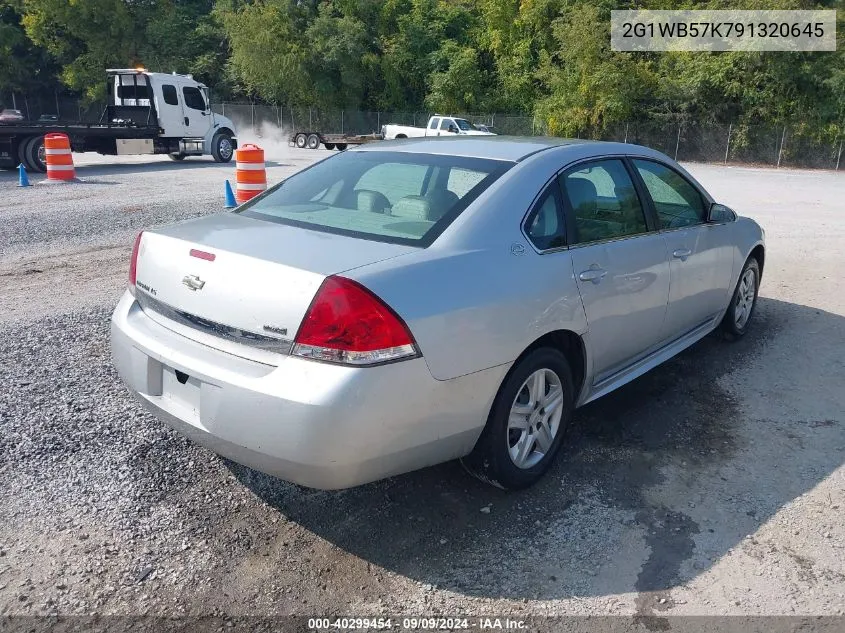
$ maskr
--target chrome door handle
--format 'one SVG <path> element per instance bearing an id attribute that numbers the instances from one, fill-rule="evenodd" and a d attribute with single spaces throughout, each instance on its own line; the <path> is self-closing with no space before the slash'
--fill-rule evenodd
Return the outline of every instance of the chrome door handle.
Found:
<path id="1" fill-rule="evenodd" d="M 583 281 L 589 281 L 595 284 L 600 283 L 601 279 L 607 275 L 607 271 L 602 269 L 588 269 L 590 270 L 582 271 L 579 275 L 579 279 Z"/>
<path id="2" fill-rule="evenodd" d="M 673 252 L 673 257 L 685 261 L 687 257 L 691 255 L 692 251 L 689 249 L 678 249 Z"/>

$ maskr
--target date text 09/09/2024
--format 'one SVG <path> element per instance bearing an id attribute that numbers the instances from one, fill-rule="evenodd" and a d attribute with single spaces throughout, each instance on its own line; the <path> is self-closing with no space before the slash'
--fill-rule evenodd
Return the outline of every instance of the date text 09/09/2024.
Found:
<path id="1" fill-rule="evenodd" d="M 519 619 L 492 617 L 465 618 L 459 617 L 416 617 L 394 618 L 356 618 L 309 618 L 307 625 L 309 631 L 353 631 L 377 630 L 418 631 L 496 630 L 526 631 L 528 626 L 525 620 Z"/>

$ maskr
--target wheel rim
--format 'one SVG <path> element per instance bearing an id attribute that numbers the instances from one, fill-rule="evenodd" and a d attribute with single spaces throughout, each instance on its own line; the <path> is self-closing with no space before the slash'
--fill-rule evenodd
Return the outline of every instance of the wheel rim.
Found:
<path id="1" fill-rule="evenodd" d="M 508 422 L 507 444 L 510 457 L 515 466 L 522 469 L 528 469 L 536 465 L 548 454 L 559 431 L 563 408 L 563 388 L 559 377 L 552 370 L 544 368 L 536 371 L 529 376 L 520 388 L 510 410 Z"/>
<path id="2" fill-rule="evenodd" d="M 734 313 L 735 315 L 735 324 L 737 328 L 742 329 L 748 322 L 754 302 L 756 286 L 756 276 L 753 269 L 749 268 L 745 272 L 742 277 L 738 288 Z"/>
<path id="3" fill-rule="evenodd" d="M 45 145 L 43 141 L 41 141 L 38 147 L 36 154 L 38 159 L 41 164 L 46 166 L 46 150 Z"/>
<path id="4" fill-rule="evenodd" d="M 222 138 L 219 143 L 218 152 L 222 158 L 228 160 L 232 156 L 233 150 L 231 141 L 227 138 Z"/>

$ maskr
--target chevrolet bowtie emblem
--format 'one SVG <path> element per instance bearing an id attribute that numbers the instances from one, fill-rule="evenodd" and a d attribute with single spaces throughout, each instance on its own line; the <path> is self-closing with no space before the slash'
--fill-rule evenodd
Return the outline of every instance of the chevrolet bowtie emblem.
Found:
<path id="1" fill-rule="evenodd" d="M 196 275 L 186 275 L 182 280 L 182 284 L 186 286 L 193 291 L 201 290 L 204 286 L 206 282 L 202 280 Z"/>

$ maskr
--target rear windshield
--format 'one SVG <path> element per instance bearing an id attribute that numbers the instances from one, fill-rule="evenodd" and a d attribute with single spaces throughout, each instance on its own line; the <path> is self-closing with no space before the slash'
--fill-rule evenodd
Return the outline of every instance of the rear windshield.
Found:
<path id="1" fill-rule="evenodd" d="M 509 162 L 474 158 L 398 152 L 352 151 L 338 154 L 290 177 L 253 201 L 238 208 L 237 212 L 249 217 L 316 230 L 381 241 L 427 247 L 485 189 L 514 164 Z"/>

